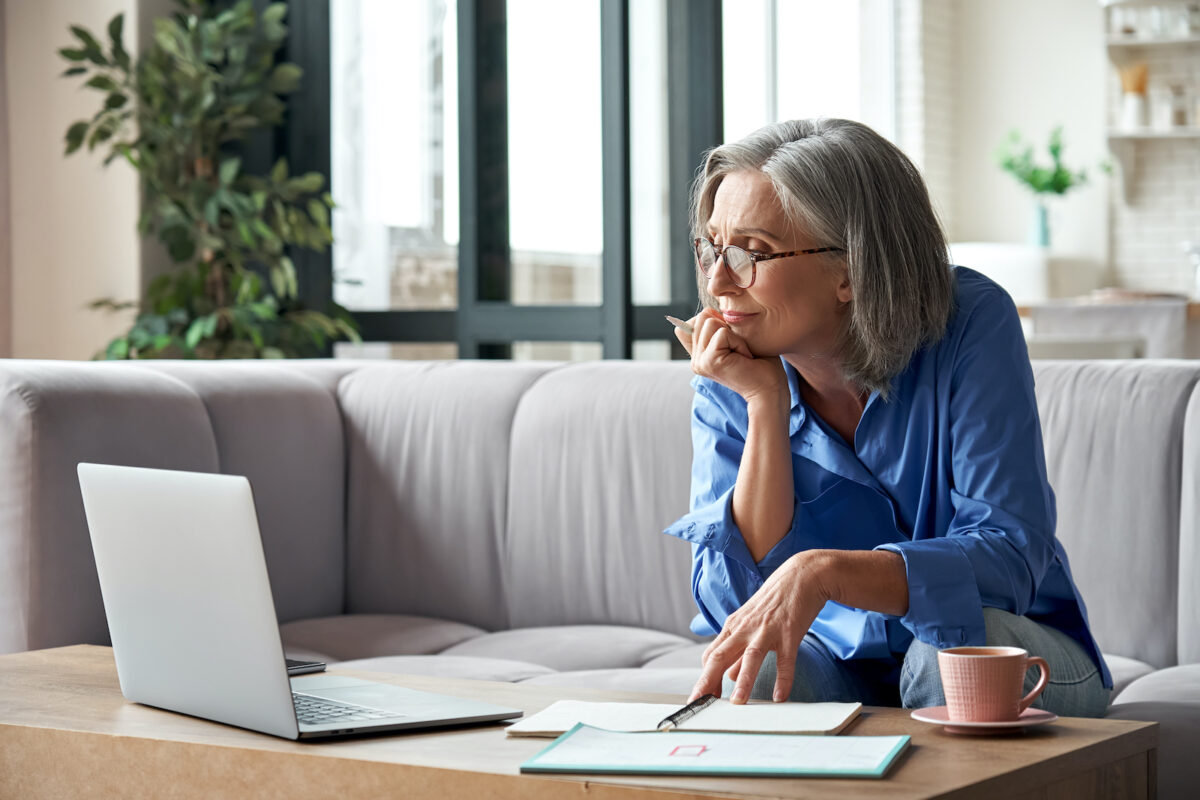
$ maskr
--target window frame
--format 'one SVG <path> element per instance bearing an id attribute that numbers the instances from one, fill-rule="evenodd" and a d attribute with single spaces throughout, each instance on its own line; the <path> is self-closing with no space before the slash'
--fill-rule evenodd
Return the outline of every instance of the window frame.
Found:
<path id="1" fill-rule="evenodd" d="M 634 305 L 631 293 L 629 39 L 629 0 L 601 0 L 602 204 L 603 211 L 602 300 L 599 306 L 529 306 L 512 304 L 509 294 L 511 268 L 508 213 L 506 0 L 457 0 L 458 25 L 460 228 L 458 251 L 458 304 L 456 309 L 352 311 L 364 342 L 412 343 L 457 342 L 459 358 L 510 358 L 514 341 L 601 342 L 604 358 L 630 358 L 635 339 L 668 339 L 674 357 L 687 357 L 666 328 L 663 315 L 691 317 L 699 304 L 690 244 L 689 189 L 703 152 L 721 142 L 721 0 L 666 0 L 669 153 L 668 180 L 670 302 L 656 305 Z M 261 138 L 247 144 L 247 161 L 266 169 L 277 152 L 287 156 L 293 172 L 318 171 L 329 177 L 331 163 L 329 1 L 323 2 L 289 2 L 289 35 L 284 56 L 305 70 L 301 90 L 292 96 L 285 124 L 271 140 Z M 294 249 L 301 299 L 310 308 L 326 308 L 333 302 L 332 253 Z M 267 0 L 254 0 L 261 11 Z"/>

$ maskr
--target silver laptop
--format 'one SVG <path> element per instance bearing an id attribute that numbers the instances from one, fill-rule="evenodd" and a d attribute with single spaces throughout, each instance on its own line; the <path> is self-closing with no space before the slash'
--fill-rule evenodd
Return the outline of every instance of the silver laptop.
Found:
<path id="1" fill-rule="evenodd" d="M 244 477 L 79 463 L 78 472 L 122 693 L 132 701 L 290 739 L 308 739 L 519 718 L 521 710 L 322 673 L 289 679 L 277 623 L 250 484 Z"/>

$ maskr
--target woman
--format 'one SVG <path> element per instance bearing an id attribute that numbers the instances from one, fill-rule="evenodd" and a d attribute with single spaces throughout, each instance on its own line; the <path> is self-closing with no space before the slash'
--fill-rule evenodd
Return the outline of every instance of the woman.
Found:
<path id="1" fill-rule="evenodd" d="M 693 593 L 700 609 L 692 630 L 717 636 L 706 650 L 693 697 L 722 691 L 722 676 L 732 681 L 732 702 L 763 698 L 927 707 L 944 704 L 936 657 L 938 648 L 983 644 L 1020 646 L 1050 662 L 1051 682 L 1035 704 L 1059 714 L 1096 717 L 1106 710 L 1112 684 L 1055 530 L 1055 500 L 1047 479 L 1031 369 L 1015 306 L 1004 291 L 980 274 L 947 264 L 947 246 L 918 171 L 897 148 L 859 122 L 820 119 L 777 123 L 710 152 L 693 190 L 693 223 L 704 310 L 676 335 L 691 354 L 694 372 L 692 511 L 666 531 L 694 543 Z"/>

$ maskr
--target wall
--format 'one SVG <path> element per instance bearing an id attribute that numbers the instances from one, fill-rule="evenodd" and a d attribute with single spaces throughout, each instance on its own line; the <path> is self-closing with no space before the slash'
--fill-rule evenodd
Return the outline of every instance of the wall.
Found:
<path id="1" fill-rule="evenodd" d="M 63 157 L 65 131 L 74 121 L 90 117 L 99 106 L 100 93 L 79 89 L 79 80 L 59 78 L 65 64 L 56 51 L 70 43 L 69 24 L 81 24 L 107 40 L 106 25 L 114 13 L 126 12 L 125 39 L 137 39 L 137 0 L 43 0 L 39 3 L 9 0 L 5 1 L 4 66 L 7 89 L 8 146 L 12 308 L 11 353 L 14 357 L 88 359 L 129 322 L 127 318 L 86 310 L 86 305 L 95 298 L 133 299 L 138 295 L 141 249 L 136 230 L 138 211 L 138 187 L 135 173 L 127 165 L 115 162 L 105 170 L 100 151 Z"/>
<path id="2" fill-rule="evenodd" d="M 1055 125 L 1064 125 L 1064 162 L 1070 167 L 1087 169 L 1091 183 L 1057 201 L 1051 206 L 1052 254 L 1095 270 L 1097 280 L 1105 280 L 1109 255 L 1108 178 L 1094 167 L 1107 157 L 1105 100 L 1109 66 L 1105 52 L 1103 11 L 1097 0 L 1007 0 L 1003 2 L 953 0 L 957 54 L 950 102 L 954 110 L 953 226 L 949 236 L 956 241 L 1026 242 L 1032 206 L 1031 193 L 995 165 L 992 152 L 1012 128 L 1035 142 L 1043 160 L 1046 139 Z"/>
<path id="3" fill-rule="evenodd" d="M 0 359 L 11 356 L 12 313 L 11 260 L 9 213 L 9 173 L 8 150 L 7 77 L 2 57 L 0 57 Z M 5 42 L 5 7 L 0 3 L 0 43 Z"/>
<path id="4" fill-rule="evenodd" d="M 956 13 L 954 0 L 898 0 L 895 7 L 896 49 L 896 73 L 895 77 L 897 132 L 896 141 L 922 172 L 936 212 L 948 236 L 953 240 L 957 222 L 954 176 L 956 113 L 954 90 L 958 50 L 955 38 Z"/>

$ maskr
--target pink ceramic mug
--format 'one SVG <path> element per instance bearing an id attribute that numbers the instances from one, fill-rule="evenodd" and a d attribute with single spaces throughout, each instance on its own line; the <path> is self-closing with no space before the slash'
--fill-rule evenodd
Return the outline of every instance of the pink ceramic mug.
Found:
<path id="1" fill-rule="evenodd" d="M 1050 675 L 1048 664 L 1043 658 L 1029 655 L 1024 649 L 1013 647 L 958 647 L 938 651 L 938 663 L 947 706 L 949 720 L 969 722 L 1004 722 L 1016 720 L 1044 690 Z M 1022 698 L 1024 677 L 1028 668 L 1034 665 L 1040 668 L 1041 676 L 1034 688 Z"/>

